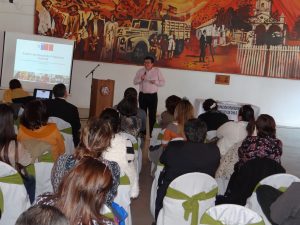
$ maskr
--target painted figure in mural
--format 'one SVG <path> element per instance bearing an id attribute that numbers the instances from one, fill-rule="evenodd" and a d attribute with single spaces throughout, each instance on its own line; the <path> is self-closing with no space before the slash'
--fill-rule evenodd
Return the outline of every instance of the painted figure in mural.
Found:
<path id="1" fill-rule="evenodd" d="M 64 37 L 65 38 L 76 40 L 76 41 L 78 44 L 80 40 L 79 31 L 82 20 L 80 15 L 79 13 L 79 9 L 78 5 L 73 4 L 68 7 L 69 15 L 67 19 L 66 20 L 66 28 L 65 32 Z"/>
<path id="2" fill-rule="evenodd" d="M 203 30 L 203 31 L 200 37 L 200 62 L 205 62 L 206 50 L 207 43 L 206 36 L 206 30 Z"/>
<path id="3" fill-rule="evenodd" d="M 169 59 L 173 58 L 176 45 L 175 40 L 175 35 L 173 31 L 170 31 L 170 33 L 168 37 L 168 57 Z"/>
<path id="4" fill-rule="evenodd" d="M 104 34 L 104 46 L 102 58 L 103 59 L 111 61 L 113 61 L 113 51 L 115 46 L 118 24 L 115 20 L 115 17 L 112 13 L 110 21 L 108 21 L 105 23 Z"/>
<path id="5" fill-rule="evenodd" d="M 153 55 L 156 60 L 159 60 L 161 56 L 161 50 L 159 44 L 159 42 L 157 34 L 153 34 L 150 38 L 149 40 L 150 46 L 150 54 Z"/>
<path id="6" fill-rule="evenodd" d="M 49 0 L 44 0 L 46 1 L 42 1 L 42 6 L 40 12 L 39 10 L 38 18 L 39 16 L 38 34 L 52 36 L 54 29 L 55 25 L 55 21 L 51 17 L 49 10 L 51 8 L 52 2 Z"/>
<path id="7" fill-rule="evenodd" d="M 104 30 L 105 22 L 101 17 L 99 8 L 95 8 L 92 10 L 94 16 L 92 20 L 88 21 L 87 25 L 88 37 L 88 54 L 89 54 L 88 58 L 90 58 L 99 60 L 101 59 L 102 49 L 104 41 Z"/>
<path id="8" fill-rule="evenodd" d="M 150 56 L 146 56 L 144 60 L 144 67 L 138 70 L 134 79 L 134 85 L 139 85 L 139 104 L 140 108 L 146 112 L 148 111 L 149 118 L 150 134 L 151 135 L 154 125 L 156 121 L 156 116 L 158 99 L 157 92 L 159 87 L 164 86 L 165 80 L 158 67 L 154 67 L 154 58 Z"/>
<path id="9" fill-rule="evenodd" d="M 160 35 L 159 36 L 159 43 L 161 51 L 161 58 L 163 59 L 167 59 L 168 57 L 168 36 L 164 34 Z"/>

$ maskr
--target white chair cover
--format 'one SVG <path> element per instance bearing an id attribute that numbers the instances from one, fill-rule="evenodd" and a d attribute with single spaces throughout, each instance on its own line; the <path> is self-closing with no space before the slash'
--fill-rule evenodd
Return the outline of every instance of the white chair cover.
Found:
<path id="1" fill-rule="evenodd" d="M 202 192 L 205 198 L 202 200 L 196 200 L 199 205 L 198 211 L 195 213 L 199 216 L 195 220 L 196 224 L 198 224 L 201 217 L 206 210 L 215 204 L 215 197 L 217 193 L 217 184 L 215 180 L 210 176 L 206 174 L 202 173 L 189 173 L 181 176 L 172 181 L 169 187 L 166 195 L 163 201 L 163 207 L 160 211 L 157 221 L 157 225 L 188 225 L 192 224 L 193 217 L 194 215 L 189 214 L 188 218 L 184 218 L 186 214 L 183 207 L 187 202 L 184 200 L 179 200 L 172 197 L 168 197 L 168 193 L 170 189 L 176 190 L 181 192 L 190 197 L 197 195 L 198 197 Z M 192 201 L 192 206 L 194 206 L 196 202 Z M 213 197 L 207 197 L 204 195 L 210 195 Z"/>
<path id="2" fill-rule="evenodd" d="M 130 140 L 133 146 L 135 154 L 135 157 L 134 162 L 135 162 L 138 174 L 141 172 L 142 164 L 142 152 L 139 144 L 137 139 L 132 135 L 124 132 L 120 133 L 126 138 Z"/>
<path id="3" fill-rule="evenodd" d="M 155 203 L 157 194 L 158 180 L 160 174 L 164 167 L 163 165 L 157 165 L 157 167 L 154 175 L 154 179 L 152 183 L 151 191 L 150 196 L 150 210 L 153 217 L 154 219 L 155 215 Z"/>
<path id="4" fill-rule="evenodd" d="M 128 180 L 128 184 L 123 184 L 121 180 L 119 187 L 118 185 L 118 190 L 117 195 L 114 200 L 114 202 L 115 202 L 124 208 L 128 214 L 128 216 L 125 221 L 126 225 L 132 225 L 131 210 L 130 203 L 131 205 L 130 192 L 130 187 L 129 178 Z M 125 174 L 121 172 L 120 177 L 123 177 Z M 121 179 L 122 181 L 122 178 Z"/>
<path id="5" fill-rule="evenodd" d="M 55 123 L 60 131 L 61 131 L 60 133 L 62 134 L 64 138 L 65 148 L 65 153 L 69 154 L 73 154 L 75 149 L 73 139 L 73 135 L 65 132 L 62 132 L 64 129 L 71 128 L 71 127 L 70 123 L 67 122 L 60 118 L 56 117 L 49 117 L 48 122 L 51 123 Z"/>
<path id="6" fill-rule="evenodd" d="M 35 197 L 36 197 L 46 192 L 53 192 L 53 189 L 51 181 L 51 173 L 54 163 L 46 162 L 36 162 L 38 163 L 34 163 L 35 173 L 36 184 Z"/>
<path id="7" fill-rule="evenodd" d="M 294 182 L 300 182 L 299 178 L 293 175 L 289 174 L 276 174 L 267 177 L 260 181 L 258 185 L 256 186 L 263 185 L 269 185 L 277 189 L 280 189 L 285 190 Z M 264 214 L 257 200 L 257 196 L 255 190 L 247 200 L 246 207 L 251 209 L 261 215 L 266 225 L 271 225 L 271 224 Z"/>
<path id="8" fill-rule="evenodd" d="M 214 206 L 208 209 L 203 215 L 201 219 L 200 224 L 207 224 L 212 225 L 216 224 L 221 225 L 221 224 L 226 225 L 264 225 L 263 218 L 255 212 L 243 206 L 231 204 L 224 204 L 222 205 Z"/>
<path id="9" fill-rule="evenodd" d="M 217 131 L 215 130 L 210 130 L 212 131 L 207 131 L 206 139 L 208 140 L 208 141 L 213 139 L 213 138 L 217 137 Z"/>
<path id="10" fill-rule="evenodd" d="M 0 225 L 14 225 L 17 219 L 22 212 L 26 210 L 30 207 L 30 202 L 24 185 L 22 182 L 21 184 L 9 183 L 4 182 L 2 179 L 6 179 L 9 176 L 15 175 L 18 176 L 18 174 L 16 170 L 6 163 L 0 162 L 0 169 L 1 173 L 0 180 L 0 188 L 3 195 L 3 201 L 4 209 L 1 216 Z"/>

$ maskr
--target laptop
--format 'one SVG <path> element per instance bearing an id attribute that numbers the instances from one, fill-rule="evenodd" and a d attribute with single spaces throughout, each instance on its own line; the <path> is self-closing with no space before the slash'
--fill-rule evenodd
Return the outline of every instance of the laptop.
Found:
<path id="1" fill-rule="evenodd" d="M 52 99 L 52 90 L 46 89 L 40 89 L 36 88 L 35 90 L 34 88 L 33 96 L 37 99 Z"/>

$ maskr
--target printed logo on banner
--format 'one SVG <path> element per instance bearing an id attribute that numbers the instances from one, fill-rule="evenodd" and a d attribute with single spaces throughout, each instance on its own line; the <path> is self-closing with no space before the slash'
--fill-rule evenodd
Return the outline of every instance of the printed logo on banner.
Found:
<path id="1" fill-rule="evenodd" d="M 39 47 L 40 47 L 40 50 L 51 51 L 53 51 L 54 45 L 53 44 L 45 43 L 41 43 Z"/>

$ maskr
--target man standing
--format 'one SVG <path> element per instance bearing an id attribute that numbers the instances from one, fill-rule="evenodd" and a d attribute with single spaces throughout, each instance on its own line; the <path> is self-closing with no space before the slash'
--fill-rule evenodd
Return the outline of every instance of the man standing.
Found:
<path id="1" fill-rule="evenodd" d="M 206 31 L 205 29 L 201 35 L 200 40 L 200 62 L 205 62 L 206 50 L 206 46 L 207 42 L 206 37 Z"/>
<path id="2" fill-rule="evenodd" d="M 142 68 L 137 72 L 135 77 L 134 79 L 134 83 L 135 85 L 139 84 L 139 105 L 141 109 L 145 110 L 146 113 L 148 109 L 150 132 L 150 137 L 156 120 L 156 116 L 158 99 L 157 95 L 158 87 L 164 86 L 165 82 L 164 78 L 162 74 L 158 68 L 154 67 L 154 58 L 149 56 L 147 56 L 144 60 L 144 68 Z"/>
<path id="3" fill-rule="evenodd" d="M 66 101 L 67 93 L 66 87 L 64 84 L 61 83 L 57 84 L 53 87 L 53 92 L 55 99 L 49 99 L 45 101 L 45 103 L 47 107 L 47 111 L 50 117 L 57 117 L 71 124 L 74 145 L 75 147 L 78 145 L 79 141 L 79 131 L 81 126 L 77 107 Z"/>

